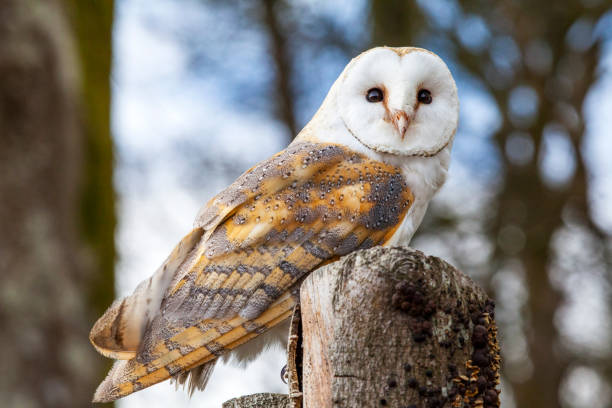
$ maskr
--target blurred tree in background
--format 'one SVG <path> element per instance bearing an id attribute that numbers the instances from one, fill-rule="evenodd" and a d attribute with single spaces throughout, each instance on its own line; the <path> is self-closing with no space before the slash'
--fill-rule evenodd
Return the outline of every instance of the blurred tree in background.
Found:
<path id="1" fill-rule="evenodd" d="M 81 407 L 89 405 L 94 389 L 107 366 L 88 343 L 88 332 L 91 325 L 113 299 L 114 237 L 115 219 L 112 174 L 113 159 L 110 132 L 110 89 L 112 1 L 95 2 L 72 0 L 5 0 L 0 5 L 0 194 L 2 200 L 0 211 L 0 324 L 3 330 L 0 342 L 0 405 L 14 407 Z"/>

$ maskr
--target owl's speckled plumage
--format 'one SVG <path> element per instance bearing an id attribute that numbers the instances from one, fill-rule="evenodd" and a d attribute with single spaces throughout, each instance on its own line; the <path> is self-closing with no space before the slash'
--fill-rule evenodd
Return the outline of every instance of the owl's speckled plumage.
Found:
<path id="1" fill-rule="evenodd" d="M 432 137 L 436 151 L 423 156 L 429 145 L 418 136 L 418 151 L 399 147 L 396 153 L 389 146 L 393 136 L 385 136 L 386 147 L 380 152 L 359 141 L 370 136 L 351 125 L 361 123 L 352 112 L 344 114 L 337 108 L 338 98 L 352 103 L 343 85 L 351 75 L 351 69 L 360 69 L 359 58 L 352 61 L 333 87 L 319 112 L 288 148 L 249 170 L 207 204 L 196 218 L 194 230 L 186 236 L 153 276 L 139 285 L 131 296 L 113 304 L 94 326 L 89 337 L 97 350 L 106 356 L 119 359 L 94 396 L 94 401 L 111 401 L 171 377 L 183 383 L 191 371 L 194 385 L 204 387 L 216 358 L 258 336 L 287 319 L 298 300 L 299 282 L 313 270 L 357 249 L 392 243 L 407 243 L 421 220 L 430 198 L 444 181 L 454 129 L 450 135 Z M 381 49 L 403 58 L 413 49 Z M 389 90 L 389 100 L 385 102 L 386 116 L 398 97 Z M 418 114 L 413 106 L 413 121 L 418 124 Z M 375 129 L 385 133 L 385 123 Z M 395 122 L 383 117 L 390 125 Z M 455 94 L 454 83 L 448 73 Z"/>

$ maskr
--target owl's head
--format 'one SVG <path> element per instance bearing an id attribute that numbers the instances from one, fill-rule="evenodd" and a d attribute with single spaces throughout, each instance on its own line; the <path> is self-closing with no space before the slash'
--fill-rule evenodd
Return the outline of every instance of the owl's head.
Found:
<path id="1" fill-rule="evenodd" d="M 352 135 L 364 145 L 376 151 L 404 156 L 431 156 L 438 153 L 452 142 L 458 124 L 459 105 L 456 86 L 452 76 L 445 63 L 436 55 L 426 50 L 417 48 L 398 48 L 378 47 L 365 52 L 350 62 L 334 86 L 336 105 L 342 120 Z"/>

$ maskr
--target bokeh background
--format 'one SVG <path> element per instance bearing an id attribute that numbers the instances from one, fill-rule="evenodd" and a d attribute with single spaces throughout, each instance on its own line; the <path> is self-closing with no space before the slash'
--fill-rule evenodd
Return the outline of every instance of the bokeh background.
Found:
<path id="1" fill-rule="evenodd" d="M 3 0 L 0 4 L 0 406 L 12 407 L 84 407 L 110 365 L 87 342 L 87 331 L 116 295 L 126 295 L 156 268 L 189 228 L 200 205 L 249 167 L 285 147 L 315 112 L 335 78 L 353 56 L 374 45 L 417 45 L 434 51 L 447 62 L 457 81 L 461 105 L 460 126 L 455 141 L 449 181 L 435 199 L 412 246 L 446 259 L 474 278 L 496 299 L 503 358 L 503 408 L 612 407 L 612 4 L 607 0 L 502 0 L 494 2 L 479 0 L 232 0 Z M 246 371 L 231 364 L 218 365 L 207 390 L 191 398 L 165 382 L 116 403 L 121 408 L 180 406 L 215 408 L 231 397 L 262 391 L 285 392 L 279 374 L 284 362 L 283 350 L 269 350 Z"/>

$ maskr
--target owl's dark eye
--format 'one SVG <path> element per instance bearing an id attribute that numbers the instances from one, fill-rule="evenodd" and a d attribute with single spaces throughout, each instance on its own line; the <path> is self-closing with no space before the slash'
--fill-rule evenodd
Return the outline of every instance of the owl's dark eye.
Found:
<path id="1" fill-rule="evenodd" d="M 429 90 L 425 89 L 421 89 L 418 93 L 417 98 L 420 103 L 429 104 L 432 102 L 432 96 Z"/>
<path id="2" fill-rule="evenodd" d="M 378 88 L 373 88 L 367 91 L 366 97 L 367 101 L 373 103 L 380 102 L 384 99 L 383 98 L 384 95 L 382 90 Z"/>

